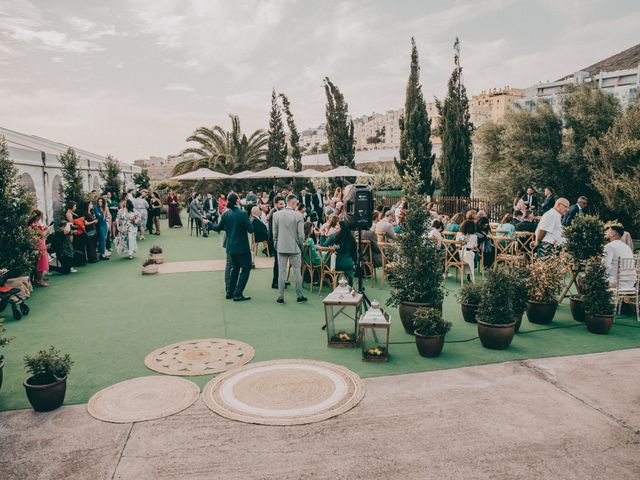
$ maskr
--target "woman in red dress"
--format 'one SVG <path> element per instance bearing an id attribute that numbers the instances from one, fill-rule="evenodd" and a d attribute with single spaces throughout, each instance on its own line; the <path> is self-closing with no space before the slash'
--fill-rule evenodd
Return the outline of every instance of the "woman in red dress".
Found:
<path id="1" fill-rule="evenodd" d="M 36 239 L 36 247 L 38 251 L 38 255 L 36 263 L 35 274 L 35 283 L 46 288 L 48 285 L 44 279 L 44 275 L 48 272 L 49 268 L 48 255 L 46 245 L 46 239 L 49 229 L 42 224 L 43 212 L 39 210 L 34 209 L 29 219 L 29 226 L 32 230 Z"/>
<path id="2" fill-rule="evenodd" d="M 180 217 L 179 213 L 179 209 L 178 198 L 172 190 L 170 190 L 167 197 L 168 213 L 168 220 L 169 228 L 178 227 L 178 228 L 183 226 Z"/>

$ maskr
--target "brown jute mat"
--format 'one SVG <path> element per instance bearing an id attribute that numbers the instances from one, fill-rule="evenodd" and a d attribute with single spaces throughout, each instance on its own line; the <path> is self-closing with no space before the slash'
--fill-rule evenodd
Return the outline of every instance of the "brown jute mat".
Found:
<path id="1" fill-rule="evenodd" d="M 158 267 L 158 274 L 182 273 L 197 272 L 205 272 L 224 271 L 226 266 L 226 260 L 202 260 L 194 261 L 172 262 L 160 264 Z M 264 257 L 258 256 L 253 260 L 257 269 L 262 269 L 273 268 L 274 259 L 271 257 Z"/>
<path id="2" fill-rule="evenodd" d="M 298 425 L 322 421 L 346 412 L 358 404 L 364 396 L 365 390 L 364 384 L 357 374 L 341 366 L 324 362 L 297 359 L 260 362 L 244 366 L 215 378 L 204 387 L 203 398 L 205 403 L 213 412 L 230 419 L 248 423 L 268 425 Z"/>

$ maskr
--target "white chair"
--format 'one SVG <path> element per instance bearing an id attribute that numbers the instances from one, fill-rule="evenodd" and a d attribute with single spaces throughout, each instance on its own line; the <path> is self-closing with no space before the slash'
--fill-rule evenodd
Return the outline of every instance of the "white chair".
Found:
<path id="1" fill-rule="evenodd" d="M 640 305 L 639 298 L 640 282 L 638 274 L 640 270 L 640 254 L 633 258 L 622 258 L 618 259 L 618 263 L 616 275 L 616 280 L 611 289 L 614 293 L 614 298 L 617 315 L 621 309 L 624 298 L 632 298 L 634 302 L 636 310 L 636 318 L 640 323 Z"/>

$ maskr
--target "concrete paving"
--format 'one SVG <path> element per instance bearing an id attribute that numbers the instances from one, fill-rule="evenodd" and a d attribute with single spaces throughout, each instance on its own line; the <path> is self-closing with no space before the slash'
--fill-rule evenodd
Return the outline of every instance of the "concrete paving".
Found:
<path id="1" fill-rule="evenodd" d="M 119 425 L 100 422 L 87 415 L 85 405 L 68 406 L 44 415 L 25 410 L 0 413 L 0 441 L 4 449 L 0 462 L 0 479 L 325 479 L 551 479 L 574 480 L 597 479 L 640 479 L 640 348 L 599 354 L 542 359 L 414 374 L 366 379 L 367 394 L 359 406 L 341 416 L 321 423 L 292 427 L 267 427 L 234 422 L 215 415 L 200 401 L 177 415 L 155 421 Z"/>

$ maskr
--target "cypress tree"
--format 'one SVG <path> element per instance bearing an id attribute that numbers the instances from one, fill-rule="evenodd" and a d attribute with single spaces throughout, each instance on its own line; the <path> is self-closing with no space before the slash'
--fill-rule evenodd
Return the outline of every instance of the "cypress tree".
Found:
<path id="1" fill-rule="evenodd" d="M 67 151 L 58 157 L 62 167 L 63 182 L 61 186 L 61 195 L 64 200 L 65 204 L 71 201 L 79 202 L 83 197 L 83 181 L 79 166 L 79 160 L 73 148 L 69 147 Z"/>
<path id="2" fill-rule="evenodd" d="M 344 166 L 355 168 L 355 159 L 354 128 L 353 123 L 348 115 L 348 104 L 344 102 L 344 97 L 337 86 L 332 83 L 328 77 L 324 81 L 325 93 L 327 98 L 326 111 L 326 131 L 328 142 L 328 157 L 333 167 Z"/>
<path id="3" fill-rule="evenodd" d="M 115 198 L 119 198 L 123 190 L 123 182 L 121 178 L 121 170 L 118 162 L 114 159 L 112 155 L 108 154 L 105 161 L 100 167 L 99 174 L 104 182 L 103 192 L 110 192 Z"/>
<path id="4" fill-rule="evenodd" d="M 298 172 L 302 170 L 301 156 L 302 155 L 299 143 L 300 139 L 300 135 L 295 124 L 293 115 L 290 108 L 290 102 L 285 94 L 280 94 L 282 101 L 283 107 L 286 117 L 287 124 L 289 129 L 290 135 L 289 144 L 290 142 L 290 154 L 292 158 L 294 169 L 294 171 Z"/>
<path id="5" fill-rule="evenodd" d="M 457 37 L 454 44 L 454 68 L 449 81 L 447 95 L 443 102 L 437 100 L 437 105 L 440 115 L 440 131 L 442 142 L 442 150 L 440 166 L 442 181 L 442 190 L 444 195 L 469 196 L 471 191 L 470 179 L 471 175 L 472 145 L 471 137 L 473 129 L 470 119 L 468 98 L 462 79 L 462 68 L 460 64 L 460 50 L 459 41 Z"/>
<path id="6" fill-rule="evenodd" d="M 429 194 L 433 193 L 432 182 L 432 172 L 435 156 L 432 152 L 431 133 L 431 121 L 428 116 L 425 102 L 423 96 L 419 77 L 420 71 L 418 60 L 418 53 L 414 38 L 412 36 L 411 41 L 412 46 L 410 72 L 406 93 L 404 114 L 400 119 L 399 125 L 401 130 L 400 161 L 395 161 L 398 173 L 403 178 L 411 161 L 413 169 L 419 174 L 421 182 L 420 194 Z"/>
<path id="7" fill-rule="evenodd" d="M 274 166 L 287 169 L 287 149 L 286 138 L 283 125 L 282 115 L 275 91 L 274 89 L 272 92 L 270 118 L 268 134 L 268 148 L 266 156 L 266 162 L 268 168 Z"/>

